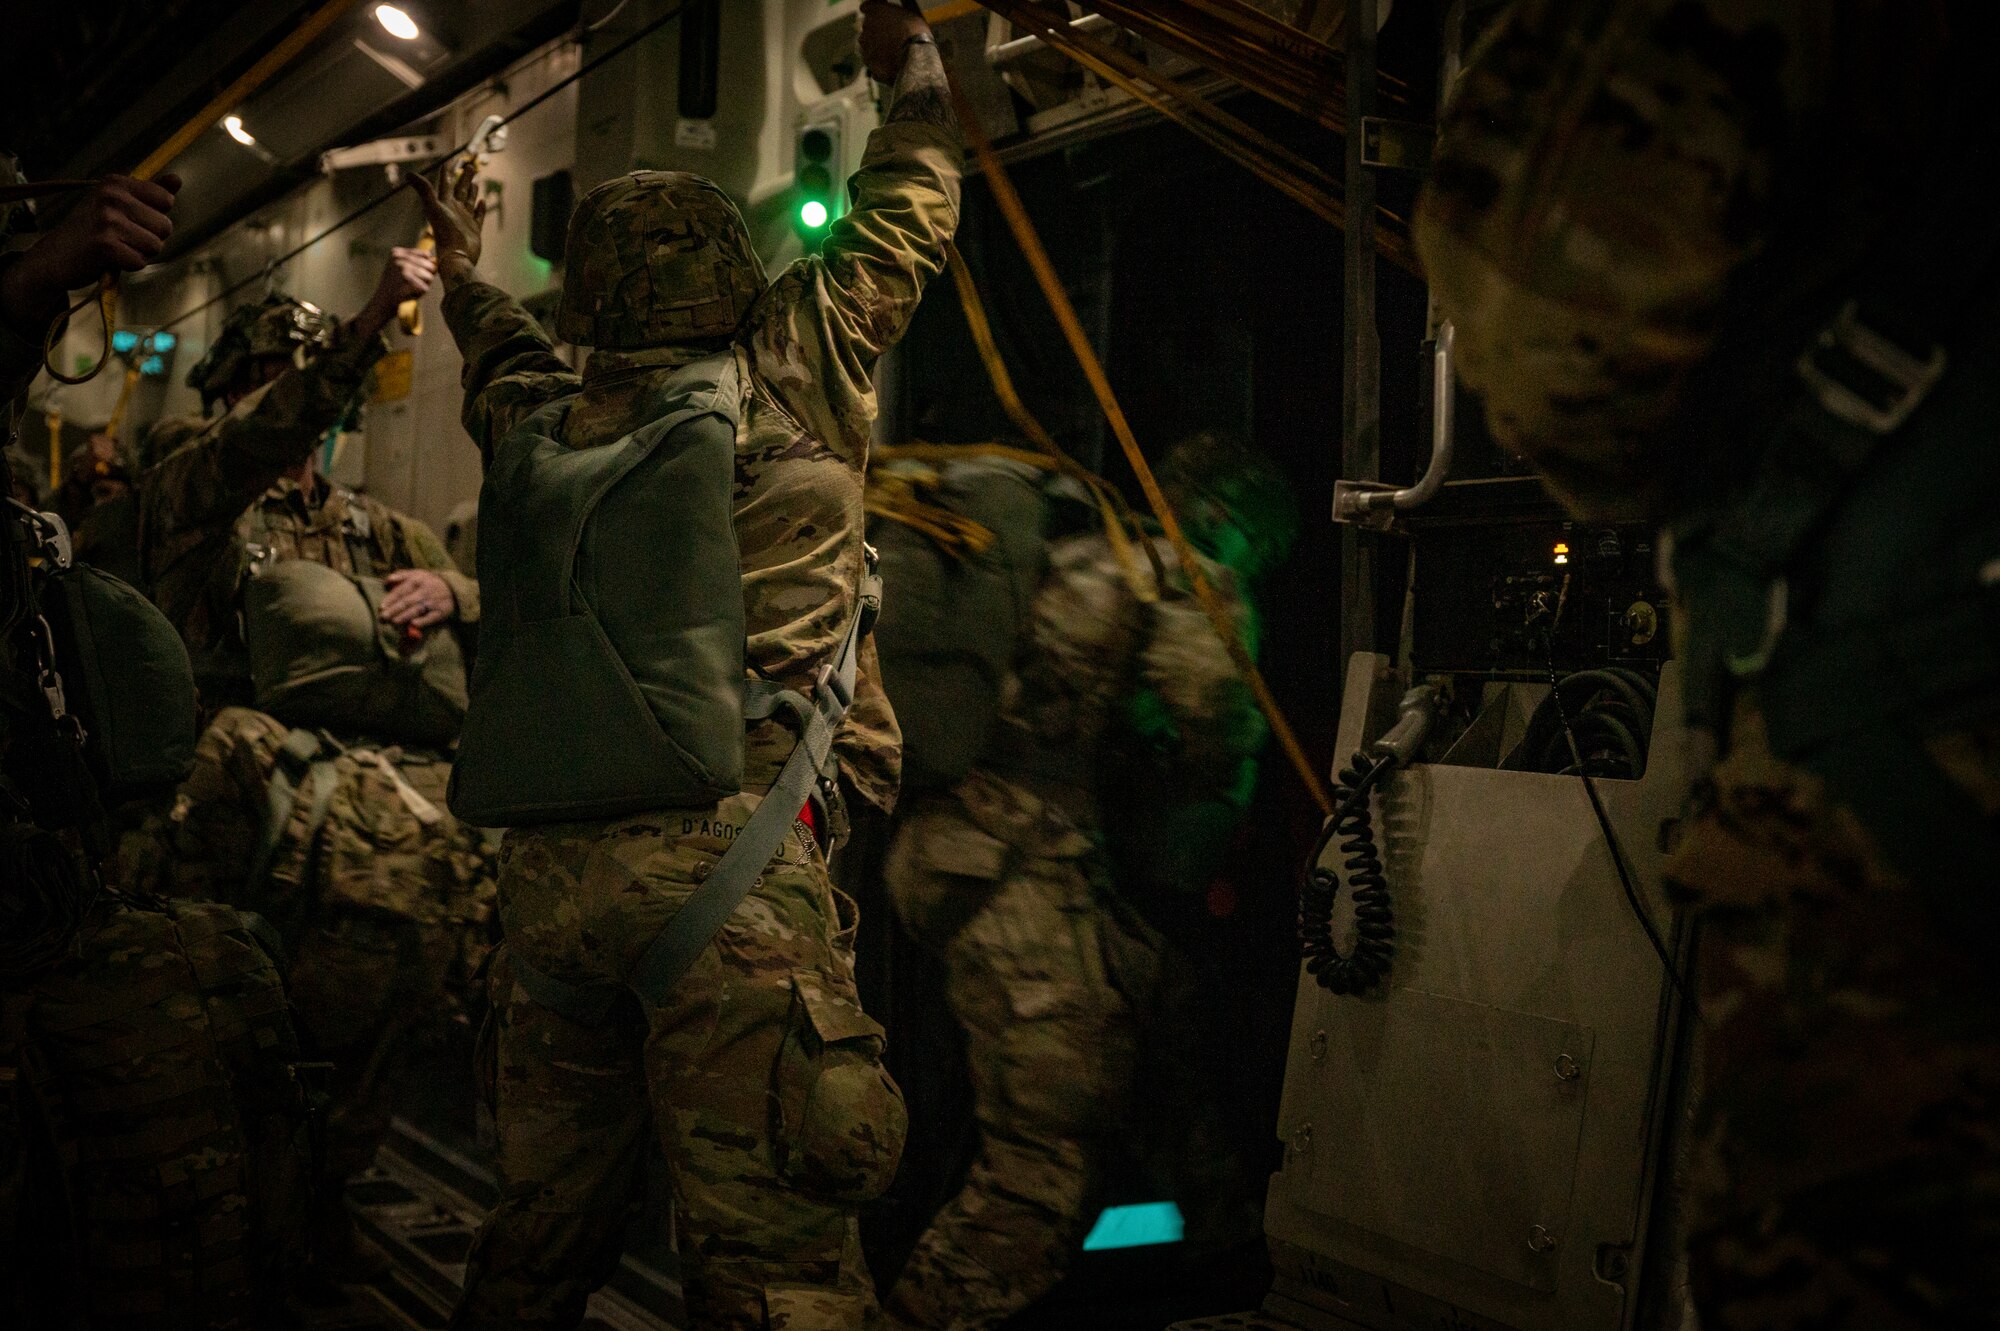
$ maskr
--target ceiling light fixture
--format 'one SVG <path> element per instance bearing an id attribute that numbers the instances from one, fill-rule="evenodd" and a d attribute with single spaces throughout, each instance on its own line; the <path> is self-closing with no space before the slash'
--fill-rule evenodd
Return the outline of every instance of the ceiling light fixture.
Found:
<path id="1" fill-rule="evenodd" d="M 242 119 L 234 114 L 224 117 L 223 126 L 228 134 L 237 142 L 246 146 L 255 146 L 256 142 L 255 138 L 244 129 Z"/>
<path id="2" fill-rule="evenodd" d="M 415 40 L 420 34 L 419 27 L 407 12 L 393 5 L 379 4 L 373 10 L 374 17 L 390 35 L 404 41 Z"/>

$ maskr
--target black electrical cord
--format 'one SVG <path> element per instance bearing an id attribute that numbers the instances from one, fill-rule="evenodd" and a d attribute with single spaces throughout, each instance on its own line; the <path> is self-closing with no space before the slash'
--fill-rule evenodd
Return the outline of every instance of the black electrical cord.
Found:
<path id="1" fill-rule="evenodd" d="M 1308 863 L 1312 866 L 1300 891 L 1299 936 L 1306 969 L 1322 987 L 1336 994 L 1364 995 L 1387 977 L 1394 950 L 1394 920 L 1391 899 L 1373 829 L 1371 799 L 1374 789 L 1396 764 L 1392 755 L 1373 756 L 1358 750 L 1336 780 L 1337 811 L 1327 823 Z M 1341 880 L 1336 873 L 1317 865 L 1328 843 L 1339 835 L 1343 866 L 1354 902 L 1356 939 L 1351 952 L 1343 955 L 1333 937 L 1333 911 Z"/>
<path id="2" fill-rule="evenodd" d="M 216 295 L 159 326 L 159 330 L 170 329 L 227 300 L 317 244 L 369 214 L 405 191 L 398 186 L 360 206 L 269 263 L 265 269 L 226 288 Z M 600 55 L 585 63 L 572 74 L 553 85 L 501 119 L 495 129 L 502 128 L 532 111 L 558 93 L 624 52 L 669 22 L 679 17 L 684 5 L 677 4 Z M 474 145 L 469 141 L 414 170 L 427 170 L 470 149 Z"/>
<path id="3" fill-rule="evenodd" d="M 1565 746 L 1566 735 L 1555 706 L 1558 692 L 1565 708 L 1572 708 L 1570 727 L 1578 735 L 1586 766 L 1594 776 L 1637 779 L 1643 775 L 1657 694 L 1652 685 L 1636 672 L 1617 668 L 1583 670 L 1561 678 L 1534 713 L 1523 740 L 1505 766 L 1510 770 L 1528 770 L 1573 776 L 1578 770 Z"/>
<path id="4" fill-rule="evenodd" d="M 1674 992 L 1693 1009 L 1694 1002 L 1671 955 L 1641 900 L 1614 828 L 1604 807 L 1579 745 L 1567 708 L 1561 697 L 1563 681 L 1558 678 L 1555 656 L 1556 628 L 1567 599 L 1568 581 L 1566 577 L 1548 633 L 1548 672 L 1554 706 L 1570 751 L 1574 769 L 1582 784 L 1614 865 L 1628 906 L 1664 969 Z"/>

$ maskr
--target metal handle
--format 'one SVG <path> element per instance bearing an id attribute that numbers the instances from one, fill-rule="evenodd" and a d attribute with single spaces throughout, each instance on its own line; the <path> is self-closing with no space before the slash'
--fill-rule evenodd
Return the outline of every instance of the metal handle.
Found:
<path id="1" fill-rule="evenodd" d="M 1435 344 L 1432 395 L 1433 426 L 1431 458 L 1421 478 L 1412 486 L 1395 489 L 1347 489 L 1339 495 L 1346 515 L 1359 515 L 1389 509 L 1406 511 L 1419 507 L 1435 497 L 1450 470 L 1454 448 L 1453 324 L 1448 320 L 1439 323 Z"/>

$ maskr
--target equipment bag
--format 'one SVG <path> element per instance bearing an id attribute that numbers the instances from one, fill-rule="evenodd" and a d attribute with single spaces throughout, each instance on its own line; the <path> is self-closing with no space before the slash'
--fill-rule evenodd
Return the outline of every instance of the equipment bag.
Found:
<path id="1" fill-rule="evenodd" d="M 344 733 L 361 733 L 391 741 L 435 745 L 449 743 L 457 734 L 467 708 L 466 667 L 456 635 L 445 627 L 431 630 L 416 644 L 405 644 L 401 630 L 379 618 L 385 583 L 377 577 L 347 575 L 309 559 L 277 559 L 254 568 L 244 592 L 246 638 L 257 707 L 293 726 L 322 726 Z"/>
<path id="2" fill-rule="evenodd" d="M 734 523 L 735 434 L 740 408 L 740 379 L 732 350 L 686 366 L 659 386 L 646 425 L 611 444 L 573 449 L 559 441 L 572 398 L 544 406 L 498 445 L 481 494 L 478 562 L 486 611 L 466 721 L 451 781 L 449 805 L 462 820 L 486 827 L 611 817 L 658 807 L 710 804 L 740 788 L 744 748 L 745 622 Z"/>
<path id="3" fill-rule="evenodd" d="M 1023 464 L 993 458 L 928 467 L 916 482 L 923 500 L 968 520 L 992 539 L 982 543 L 944 542 L 879 505 L 869 534 L 880 555 L 886 605 L 875 631 L 885 689 L 894 701 L 903 739 L 903 786 L 917 792 L 947 789 L 963 778 L 988 744 L 997 720 L 1001 690 L 1046 565 L 1046 528 L 1049 512 L 1042 471 Z"/>
<path id="4" fill-rule="evenodd" d="M 301 1062 L 289 1005 L 260 921 L 224 905 L 115 899 L 80 940 L 73 957 L 9 996 L 10 1053 L 0 1071 L 0 1087 L 11 1092 L 16 1149 L 31 1167 L 13 1173 L 40 1225 L 16 1238 L 88 1326 L 177 1327 L 279 1324 L 284 1278 L 302 1255 L 310 1174 L 311 1066 Z"/>
<path id="5" fill-rule="evenodd" d="M 493 873 L 483 832 L 455 821 L 442 805 L 450 759 L 438 751 L 340 744 L 323 733 L 298 728 L 285 732 L 272 719 L 236 709 L 217 719 L 238 728 L 244 754 L 270 755 L 258 844 L 241 887 L 228 892 L 231 899 L 270 917 L 289 947 L 300 929 L 327 910 L 349 910 L 436 926 L 454 922 L 477 932 L 490 912 Z"/>

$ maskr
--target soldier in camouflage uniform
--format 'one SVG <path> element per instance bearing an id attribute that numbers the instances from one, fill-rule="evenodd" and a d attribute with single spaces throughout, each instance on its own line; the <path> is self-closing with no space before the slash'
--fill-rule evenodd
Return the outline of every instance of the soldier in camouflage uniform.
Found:
<path id="1" fill-rule="evenodd" d="M 1442 310 L 1456 322 L 1461 374 L 1484 398 L 1496 436 L 1533 462 L 1576 513 L 1664 521 L 1692 726 L 1717 738 L 1721 758 L 1696 789 L 1666 875 L 1699 919 L 1702 1072 L 1690 1161 L 1689 1272 L 1704 1328 L 1969 1328 L 2000 1326 L 2000 992 L 1989 952 L 2000 827 L 2000 633 L 1995 632 L 2000 351 L 1990 328 L 1995 282 L 1986 184 L 2000 131 L 1984 67 L 1996 37 L 1991 6 L 1953 1 L 1924 5 L 1525 0 L 1502 18 L 1456 92 L 1416 236 Z"/>
<path id="2" fill-rule="evenodd" d="M 183 634 L 209 711 L 253 702 L 241 617 L 243 580 L 253 544 L 279 559 L 310 559 L 343 573 L 382 576 L 391 586 L 381 611 L 386 622 L 421 633 L 448 622 L 469 626 L 478 620 L 477 584 L 457 571 L 428 525 L 330 481 L 318 469 L 318 447 L 362 389 L 368 371 L 387 348 L 380 335 L 400 300 L 422 295 L 436 276 L 430 254 L 396 248 L 374 293 L 353 320 L 330 325 L 313 307 L 280 298 L 241 311 L 189 378 L 208 402 L 220 398 L 227 408 L 220 417 L 163 419 L 153 426 L 141 454 L 158 458 L 141 481 L 141 555 L 151 594 Z M 322 348 L 301 368 L 292 362 L 301 345 Z"/>
<path id="3" fill-rule="evenodd" d="M 299 799 L 284 827 L 267 828 L 270 785 L 290 727 L 254 708 L 244 618 L 244 582 L 252 562 L 310 560 L 346 574 L 383 578 L 382 619 L 408 636 L 457 631 L 478 621 L 477 584 L 456 569 L 426 524 L 332 482 L 318 471 L 318 446 L 360 390 L 385 345 L 380 334 L 400 300 L 422 295 L 436 275 L 430 255 L 397 249 L 372 297 L 353 320 L 332 327 L 309 305 L 280 297 L 238 312 L 189 382 L 227 407 L 219 417 L 163 419 L 148 434 L 146 451 L 158 458 L 141 481 L 141 552 L 151 592 L 187 642 L 210 718 L 195 765 L 157 839 L 162 891 L 229 902 L 260 912 L 280 928 L 288 957 L 287 978 L 313 1051 L 333 1064 L 315 1257 L 329 1278 L 366 1273 L 381 1257 L 353 1236 L 343 1185 L 372 1162 L 425 1041 L 464 1006 L 453 995 L 483 945 L 490 894 L 478 831 L 462 827 L 442 808 L 448 756 L 341 735 L 336 799 L 313 820 L 312 800 Z M 320 351 L 301 368 L 293 353 L 302 344 Z"/>
<path id="4" fill-rule="evenodd" d="M 1056 542 L 1002 698 L 997 734 L 979 763 L 950 793 L 907 811 L 886 865 L 890 891 L 902 925 L 946 964 L 946 999 L 966 1034 L 981 1148 L 962 1190 L 934 1219 L 885 1302 L 892 1321 L 904 1327 L 959 1331 L 996 1326 L 1053 1288 L 1078 1250 L 1110 1145 L 1128 1122 L 1141 1022 L 1158 995 L 1161 941 L 1116 899 L 1104 850 L 1098 788 L 1111 747 L 1125 731 L 1144 736 L 1184 797 L 1247 806 L 1266 729 L 1253 696 L 1178 569 L 1171 544 L 1157 542 L 1170 583 L 1157 601 L 1140 601 L 1106 537 L 1097 532 Z M 1215 588 L 1235 607 L 1241 631 L 1254 646 L 1255 620 L 1247 586 L 1283 559 L 1298 521 L 1281 477 L 1247 449 L 1200 435 L 1171 454 L 1160 476 Z"/>
<path id="5" fill-rule="evenodd" d="M 333 795 L 322 810 L 303 797 L 293 803 L 280 828 L 269 828 L 270 786 L 292 728 L 254 708 L 231 706 L 212 719 L 197 745 L 194 770 L 178 792 L 161 841 L 161 888 L 177 896 L 233 903 L 258 911 L 285 941 L 287 987 L 315 1056 L 332 1063 L 322 1138 L 324 1174 L 314 1253 L 329 1280 L 364 1274 L 380 1262 L 374 1252 L 354 1239 L 342 1194 L 345 1183 L 370 1167 L 406 1094 L 452 1023 L 468 1025 L 484 1007 L 479 985 L 490 949 L 497 860 L 481 831 L 458 822 L 444 806 L 450 755 L 422 748 L 357 742 L 331 757 L 321 753 Z"/>
<path id="6" fill-rule="evenodd" d="M 81 796 L 44 763 L 50 717 L 28 671 L 38 608 L 49 605 L 50 562 L 25 570 L 15 515 L 0 520 L 0 696 L 0 861 L 0 1255 L 0 1321 L 10 1326 L 210 1330 L 283 1325 L 277 1302 L 289 1261 L 297 1255 L 307 1188 L 306 1096 L 290 1008 L 256 923 L 223 906 L 168 903 L 103 888 L 77 851 L 105 838 Z M 26 253 L 0 259 L 0 397 L 13 398 L 41 367 L 45 333 L 60 315 L 68 292 L 112 271 L 142 268 L 165 244 L 177 179 L 145 183 L 114 177 L 101 183 Z M 65 654 L 78 640 L 60 639 L 54 664 L 80 695 L 86 663 Z M 169 715 L 193 700 L 151 699 Z M 103 654 L 138 650 L 132 642 L 101 643 Z"/>
<path id="7" fill-rule="evenodd" d="M 573 1327 L 617 1261 L 647 1131 L 657 1132 L 672 1170 L 689 1325 L 700 1328 L 851 1329 L 879 1319 L 855 1226 L 855 1205 L 886 1188 L 902 1144 L 901 1098 L 880 1067 L 881 1029 L 861 1012 L 853 988 L 850 917 L 836 906 L 826 867 L 827 828 L 799 825 L 745 902 L 659 1008 L 621 1007 L 607 1025 L 586 1026 L 537 1003 L 510 976 L 511 956 L 568 985 L 622 985 L 643 950 L 727 850 L 795 743 L 791 727 L 770 721 L 749 727 L 742 793 L 711 807 L 513 830 L 504 845 L 499 908 L 507 943 L 496 968 L 497 1106 L 504 1194 L 473 1247 L 457 1328 Z M 745 391 L 736 443 L 735 516 L 750 667 L 766 678 L 807 690 L 846 637 L 863 568 L 863 476 L 875 406 L 869 371 L 905 329 L 957 223 L 960 152 L 941 62 L 922 20 L 876 0 L 863 7 L 862 51 L 872 73 L 893 85 L 892 103 L 852 183 L 853 209 L 833 225 L 822 249 L 766 283 L 734 205 L 699 176 L 646 172 L 612 180 L 585 197 L 571 223 L 559 335 L 594 349 L 581 377 L 569 369 L 519 304 L 476 276 L 480 210 L 469 169 L 442 198 L 422 183 L 447 289 L 444 312 L 466 360 L 465 425 L 486 456 L 522 421 L 554 399 L 572 400 L 559 436 L 572 449 L 612 443 L 646 423 L 649 393 L 678 368 L 733 346 Z M 845 729 L 837 746 L 844 776 L 868 797 L 888 802 L 896 779 L 893 748 L 884 749 L 888 711 L 877 698 L 872 727 Z"/>

